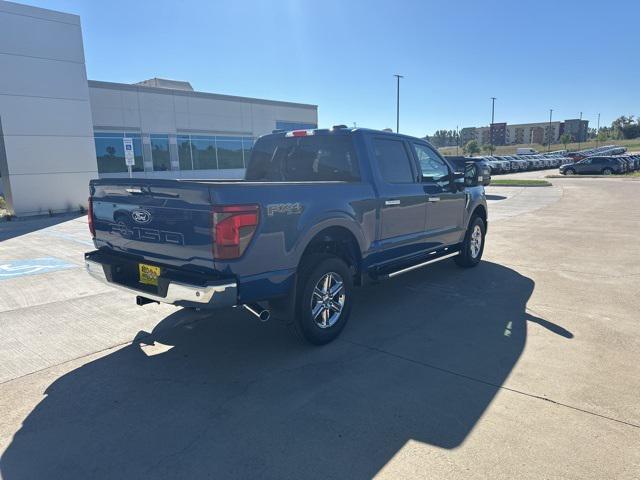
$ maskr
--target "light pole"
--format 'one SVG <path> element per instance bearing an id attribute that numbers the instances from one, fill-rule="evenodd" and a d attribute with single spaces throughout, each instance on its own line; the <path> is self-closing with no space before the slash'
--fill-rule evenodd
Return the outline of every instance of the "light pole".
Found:
<path id="1" fill-rule="evenodd" d="M 399 133 L 399 112 L 400 84 L 400 79 L 405 77 L 403 76 L 398 74 L 394 74 L 397 80 L 397 120 L 396 133 Z"/>
<path id="2" fill-rule="evenodd" d="M 582 122 L 582 117 L 583 113 L 581 111 L 580 113 L 580 118 L 578 136 L 578 152 L 581 148 L 581 144 Z"/>
<path id="3" fill-rule="evenodd" d="M 596 145 L 599 146 L 599 139 L 600 121 L 600 113 L 598 113 L 597 122 L 597 132 L 596 141 Z"/>
<path id="4" fill-rule="evenodd" d="M 457 124 L 456 129 L 456 156 L 460 155 L 459 154 L 459 145 L 460 141 L 459 134 L 459 127 Z"/>
<path id="5" fill-rule="evenodd" d="M 551 141 L 552 129 L 552 115 L 553 109 L 550 109 L 549 125 L 548 134 L 548 152 L 550 152 Z"/>
<path id="6" fill-rule="evenodd" d="M 492 156 L 494 151 L 493 140 L 493 126 L 494 122 L 495 104 L 496 97 L 490 97 L 492 101 L 492 108 L 491 123 L 489 129 L 491 151 Z"/>

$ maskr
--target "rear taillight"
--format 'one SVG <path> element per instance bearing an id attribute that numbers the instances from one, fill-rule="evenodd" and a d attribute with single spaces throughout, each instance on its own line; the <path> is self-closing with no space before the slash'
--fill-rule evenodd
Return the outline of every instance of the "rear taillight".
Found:
<path id="1" fill-rule="evenodd" d="M 95 238 L 96 234 L 94 221 L 93 208 L 93 201 L 91 197 L 89 197 L 88 202 L 88 226 L 92 237 Z"/>
<path id="2" fill-rule="evenodd" d="M 239 258 L 244 252 L 251 240 L 257 228 L 259 221 L 259 209 L 258 205 L 231 205 L 227 206 L 215 206 L 213 209 L 213 226 L 212 230 L 213 238 L 213 255 L 215 259 L 227 260 Z"/>

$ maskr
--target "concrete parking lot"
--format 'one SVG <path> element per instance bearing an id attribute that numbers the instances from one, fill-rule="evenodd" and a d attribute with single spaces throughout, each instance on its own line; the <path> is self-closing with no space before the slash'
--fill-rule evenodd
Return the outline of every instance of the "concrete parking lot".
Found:
<path id="1" fill-rule="evenodd" d="M 207 315 L 156 304 L 137 308 L 132 297 L 95 282 L 82 271 L 82 253 L 91 248 L 85 217 L 60 217 L 0 224 L 0 474 L 3 479 L 52 478 L 509 478 L 640 478 L 640 274 L 640 181 L 621 179 L 554 179 L 552 188 L 487 187 L 490 222 L 484 259 L 477 269 L 462 270 L 447 261 L 359 291 L 350 324 L 336 342 L 322 348 L 299 345 L 277 320 L 261 324 L 244 311 L 230 310 Z"/>

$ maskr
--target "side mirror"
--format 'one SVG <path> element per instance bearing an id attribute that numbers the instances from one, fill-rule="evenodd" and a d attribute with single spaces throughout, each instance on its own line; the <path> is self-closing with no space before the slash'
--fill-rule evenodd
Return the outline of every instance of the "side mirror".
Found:
<path id="1" fill-rule="evenodd" d="M 457 172 L 457 171 L 452 173 L 452 182 L 454 190 L 458 191 L 459 190 L 463 190 L 467 186 L 466 181 L 466 172 Z"/>
<path id="2" fill-rule="evenodd" d="M 464 179 L 464 187 L 474 187 L 479 185 L 479 169 L 477 165 L 473 162 L 469 162 L 465 164 Z"/>

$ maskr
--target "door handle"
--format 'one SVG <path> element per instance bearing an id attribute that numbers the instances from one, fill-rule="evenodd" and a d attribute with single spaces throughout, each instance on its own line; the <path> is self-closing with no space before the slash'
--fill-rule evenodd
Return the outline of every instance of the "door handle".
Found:
<path id="1" fill-rule="evenodd" d="M 401 201 L 398 199 L 394 199 L 392 200 L 386 200 L 385 202 L 385 206 L 401 205 Z"/>
<path id="2" fill-rule="evenodd" d="M 431 202 L 438 202 L 440 201 L 440 197 L 428 197 L 428 201 Z"/>

